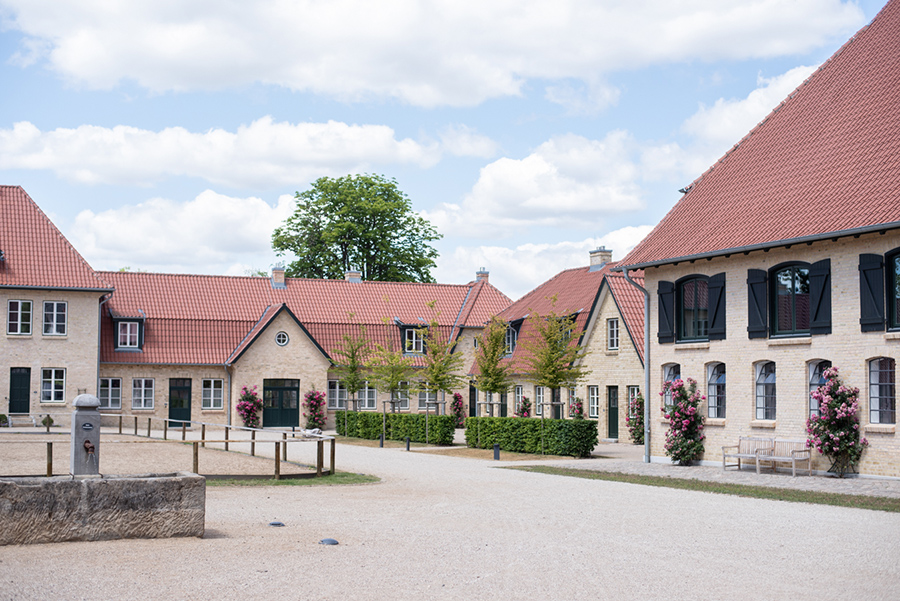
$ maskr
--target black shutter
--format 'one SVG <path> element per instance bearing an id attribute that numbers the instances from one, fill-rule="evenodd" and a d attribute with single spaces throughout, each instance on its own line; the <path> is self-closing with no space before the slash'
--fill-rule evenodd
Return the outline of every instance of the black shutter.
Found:
<path id="1" fill-rule="evenodd" d="M 710 340 L 724 340 L 726 337 L 726 311 L 725 288 L 725 273 L 720 273 L 710 277 L 708 281 L 708 315 L 709 325 L 708 336 Z"/>
<path id="2" fill-rule="evenodd" d="M 811 306 L 810 327 L 810 333 L 814 335 L 819 334 L 830 334 L 832 330 L 832 321 L 830 259 L 825 259 L 812 264 L 809 271 L 810 283 L 810 302 Z"/>
<path id="3" fill-rule="evenodd" d="M 675 339 L 674 322 L 674 307 L 675 287 L 672 282 L 664 281 L 660 281 L 658 287 L 658 326 L 659 324 L 658 339 L 658 343 L 673 343 Z"/>
<path id="4" fill-rule="evenodd" d="M 870 254 L 861 254 L 859 258 L 860 286 L 860 319 L 861 331 L 865 332 L 872 331 L 883 331 L 885 327 L 884 261 L 882 255 Z"/>
<path id="5" fill-rule="evenodd" d="M 749 338 L 766 338 L 768 334 L 767 315 L 768 300 L 767 289 L 767 272 L 763 270 L 749 269 L 747 278 L 748 290 L 748 324 L 747 329 Z"/>

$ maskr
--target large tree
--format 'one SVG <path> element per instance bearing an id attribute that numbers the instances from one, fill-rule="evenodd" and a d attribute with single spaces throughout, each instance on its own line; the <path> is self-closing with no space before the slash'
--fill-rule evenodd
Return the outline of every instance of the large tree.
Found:
<path id="1" fill-rule="evenodd" d="M 293 215 L 274 231 L 272 239 L 273 247 L 280 257 L 290 252 L 298 258 L 286 267 L 286 276 L 295 277 L 342 279 L 348 270 L 359 269 L 364 280 L 434 282 L 431 272 L 439 253 L 429 243 L 441 238 L 433 225 L 412 210 L 411 201 L 398 187 L 396 181 L 380 175 L 350 175 L 338 178 L 320 177 L 307 191 L 295 193 L 297 205 Z"/>

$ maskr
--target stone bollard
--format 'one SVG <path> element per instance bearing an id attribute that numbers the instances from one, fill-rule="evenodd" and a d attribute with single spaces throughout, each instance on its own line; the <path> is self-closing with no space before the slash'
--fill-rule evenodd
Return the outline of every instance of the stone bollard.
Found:
<path id="1" fill-rule="evenodd" d="M 98 409 L 100 405 L 99 399 L 95 396 L 87 394 L 77 395 L 74 401 L 75 412 L 72 417 L 71 429 L 70 470 L 71 475 L 99 475 L 100 414 Z"/>

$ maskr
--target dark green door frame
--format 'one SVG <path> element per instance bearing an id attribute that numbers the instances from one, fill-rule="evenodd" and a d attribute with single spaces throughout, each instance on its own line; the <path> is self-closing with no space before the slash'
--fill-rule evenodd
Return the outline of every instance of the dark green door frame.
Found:
<path id="1" fill-rule="evenodd" d="M 30 413 L 30 400 L 31 372 L 30 368 L 20 367 L 12 367 L 10 373 L 9 414 L 25 414 Z"/>
<path id="2" fill-rule="evenodd" d="M 284 427 L 299 426 L 299 395 L 300 381 L 296 379 L 264 379 L 262 427 Z"/>
<path id="3" fill-rule="evenodd" d="M 607 386 L 608 394 L 608 438 L 613 439 L 618 439 L 618 419 L 619 415 L 618 404 L 618 386 Z"/>
<path id="4" fill-rule="evenodd" d="M 183 422 L 189 422 L 191 418 L 191 393 L 192 389 L 191 385 L 192 381 L 190 378 L 169 378 L 168 416 L 170 421 L 168 426 L 180 428 Z"/>

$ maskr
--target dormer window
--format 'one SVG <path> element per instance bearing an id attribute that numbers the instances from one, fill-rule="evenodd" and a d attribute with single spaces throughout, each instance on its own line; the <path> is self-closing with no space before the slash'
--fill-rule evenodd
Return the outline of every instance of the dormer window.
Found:
<path id="1" fill-rule="evenodd" d="M 505 337 L 506 355 L 508 356 L 512 355 L 515 350 L 517 342 L 517 330 L 511 326 L 506 329 Z"/>
<path id="2" fill-rule="evenodd" d="M 143 321 L 115 320 L 116 342 L 116 350 L 141 350 L 143 343 Z"/>
<path id="3" fill-rule="evenodd" d="M 408 328 L 404 330 L 405 343 L 404 348 L 406 353 L 415 354 L 424 354 L 424 339 L 420 330 L 412 328 Z"/>

